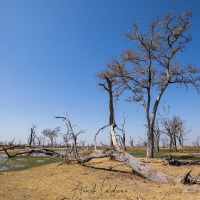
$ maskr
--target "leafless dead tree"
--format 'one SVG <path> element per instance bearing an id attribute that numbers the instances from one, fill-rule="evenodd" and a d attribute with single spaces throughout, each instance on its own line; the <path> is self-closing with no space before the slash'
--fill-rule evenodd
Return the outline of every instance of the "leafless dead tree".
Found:
<path id="1" fill-rule="evenodd" d="M 166 136 L 161 138 L 162 145 L 165 149 L 166 148 L 169 146 L 169 138 Z"/>
<path id="2" fill-rule="evenodd" d="M 130 146 L 133 148 L 134 144 L 134 140 L 132 136 L 130 136 L 129 141 Z"/>
<path id="3" fill-rule="evenodd" d="M 160 131 L 159 123 L 158 119 L 156 119 L 154 127 L 154 146 L 157 152 L 158 150 L 159 152 L 159 146 L 161 134 L 161 129 Z"/>
<path id="4" fill-rule="evenodd" d="M 139 141 L 137 145 L 137 146 L 142 147 L 146 147 L 147 145 L 147 141 L 146 137 L 143 137 L 143 138 L 139 136 L 138 135 Z"/>
<path id="5" fill-rule="evenodd" d="M 200 136 L 198 134 L 197 137 L 195 141 L 193 143 L 194 146 L 199 147 L 200 147 Z"/>
<path id="6" fill-rule="evenodd" d="M 15 138 L 12 139 L 12 140 L 8 142 L 8 144 L 9 146 L 13 146 L 15 142 Z"/>
<path id="7" fill-rule="evenodd" d="M 38 147 L 39 146 L 43 146 L 44 148 L 46 139 L 45 135 L 41 136 L 43 135 L 41 135 L 37 136 L 36 137 Z"/>
<path id="8" fill-rule="evenodd" d="M 121 128 L 120 128 L 117 126 L 116 128 L 121 131 L 121 135 L 119 134 L 115 135 L 119 137 L 119 141 L 121 145 L 122 147 L 123 145 L 124 150 L 127 150 L 126 145 L 126 139 L 125 128 L 125 124 L 127 116 L 125 118 L 124 114 L 126 113 L 123 113 L 123 123 L 121 124 Z"/>
<path id="9" fill-rule="evenodd" d="M 103 129 L 109 126 L 109 125 L 110 124 L 106 125 L 100 128 L 95 135 L 94 140 L 94 147 L 96 152 L 97 148 L 97 144 L 96 140 L 97 136 L 100 132 L 101 131 L 105 130 Z M 101 145 L 104 146 L 104 144 L 105 143 L 101 142 Z"/>
<path id="10" fill-rule="evenodd" d="M 80 140 L 80 142 L 79 142 L 82 147 L 84 147 L 86 142 L 86 140 Z"/>
<path id="11" fill-rule="evenodd" d="M 28 145 L 31 145 L 29 146 L 34 145 L 35 145 L 36 140 L 35 142 L 35 140 L 37 136 L 35 131 L 37 127 L 37 126 L 33 124 L 30 130 L 30 133 L 28 139 Z"/>
<path id="12" fill-rule="evenodd" d="M 169 146 L 170 150 L 171 150 L 173 146 L 173 151 L 176 152 L 177 150 L 177 139 L 182 150 L 183 148 L 183 143 L 185 139 L 185 135 L 191 131 L 192 130 L 187 130 L 185 126 L 185 121 L 178 116 L 173 116 L 171 120 L 168 116 L 169 112 L 169 105 L 167 113 L 164 107 L 165 116 L 164 114 L 163 118 L 161 115 L 161 124 L 163 125 L 164 129 L 162 129 L 162 133 L 166 134 L 169 138 L 170 141 Z"/>
<path id="13" fill-rule="evenodd" d="M 56 138 L 57 138 L 60 131 L 60 127 L 56 127 L 56 128 L 52 130 L 53 129 L 48 129 L 48 128 L 43 130 L 42 133 L 45 137 L 49 138 L 50 142 L 50 146 L 53 147 L 55 146 L 56 142 Z"/>
<path id="14" fill-rule="evenodd" d="M 73 140 L 73 143 L 71 147 L 72 147 L 72 151 L 74 154 L 75 158 L 78 158 L 79 157 L 78 153 L 77 144 L 77 139 L 78 135 L 85 132 L 87 130 L 82 130 L 82 129 L 78 132 L 76 134 L 73 128 L 74 127 L 71 123 L 70 119 L 66 113 L 66 116 L 65 117 L 61 116 L 53 116 L 56 118 L 64 119 L 62 120 L 67 122 L 66 124 L 70 138 Z"/>

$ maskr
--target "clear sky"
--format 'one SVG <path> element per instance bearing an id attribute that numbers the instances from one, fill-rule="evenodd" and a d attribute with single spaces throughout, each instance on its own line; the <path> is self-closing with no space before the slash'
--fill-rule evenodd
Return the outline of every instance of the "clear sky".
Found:
<path id="1" fill-rule="evenodd" d="M 0 126 L 0 141 L 16 139 L 26 142 L 32 123 L 37 125 L 36 134 L 40 134 L 43 129 L 61 126 L 62 132 L 66 131 L 64 121 L 52 118 L 55 114 L 63 116 L 67 112 L 73 124 L 77 125 L 76 130 L 87 129 L 86 133 L 81 135 L 79 139 L 84 139 L 91 143 L 97 130 L 108 123 L 108 98 L 106 93 L 101 91 L 94 74 L 105 68 L 105 63 L 117 56 L 127 47 L 131 45 L 124 33 L 131 30 L 131 23 L 137 19 L 145 27 L 154 16 L 161 16 L 168 11 L 173 11 L 177 13 L 187 10 L 194 11 L 191 32 L 194 38 L 180 59 L 185 63 L 190 62 L 200 66 L 199 56 L 200 38 L 200 1 L 196 0 L 0 0 Z M 200 131 L 200 97 L 194 89 L 187 91 L 169 87 L 161 102 L 171 106 L 171 113 L 181 116 L 186 122 L 188 129 L 192 128 L 192 132 L 188 137 L 187 143 L 191 143 Z M 128 116 L 126 126 L 127 136 L 131 135 L 138 141 L 137 135 L 145 135 L 145 115 L 143 109 L 135 103 L 127 103 L 121 101 L 115 104 L 116 122 L 121 124 L 123 112 Z M 108 140 L 108 134 L 102 133 L 98 140 Z"/>

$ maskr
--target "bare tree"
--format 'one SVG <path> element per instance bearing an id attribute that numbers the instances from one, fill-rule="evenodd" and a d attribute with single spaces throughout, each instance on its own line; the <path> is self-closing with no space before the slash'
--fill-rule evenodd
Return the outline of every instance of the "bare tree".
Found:
<path id="1" fill-rule="evenodd" d="M 41 136 L 40 134 L 40 136 L 36 136 L 37 142 L 38 147 L 39 146 L 43 146 L 44 148 L 46 139 L 45 135 Z"/>
<path id="2" fill-rule="evenodd" d="M 15 138 L 12 139 L 12 140 L 8 142 L 9 147 L 10 146 L 14 145 L 15 141 Z"/>
<path id="3" fill-rule="evenodd" d="M 53 116 L 56 118 L 60 118 L 67 122 L 66 124 L 68 131 L 67 130 L 68 136 L 69 137 L 73 140 L 72 148 L 72 152 L 74 153 L 75 158 L 78 158 L 79 157 L 78 153 L 77 144 L 77 139 L 78 135 L 85 132 L 87 130 L 82 130 L 82 129 L 78 132 L 76 134 L 73 128 L 74 127 L 71 123 L 70 119 L 66 113 L 66 116 L 65 117 L 59 116 Z"/>
<path id="4" fill-rule="evenodd" d="M 105 130 L 103 129 L 109 126 L 109 124 L 105 126 L 104 126 L 99 129 L 95 135 L 94 140 L 94 147 L 96 152 L 97 148 L 97 144 L 96 140 L 97 136 L 100 132 L 101 131 Z M 102 146 L 106 146 L 104 142 L 101 141 L 100 143 Z"/>
<path id="5" fill-rule="evenodd" d="M 85 146 L 86 140 L 80 140 L 80 144 L 83 148 Z"/>
<path id="6" fill-rule="evenodd" d="M 121 127 L 120 129 L 117 125 L 117 129 L 121 131 L 121 136 L 120 134 L 116 135 L 117 137 L 118 135 L 119 139 L 121 146 L 123 146 L 124 150 L 127 150 L 126 145 L 126 139 L 125 128 L 125 124 L 127 116 L 125 118 L 124 114 L 126 113 L 123 113 L 123 124 L 122 122 Z"/>
<path id="7" fill-rule="evenodd" d="M 159 152 L 159 142 L 160 144 L 161 131 L 159 127 L 159 123 L 157 119 L 156 119 L 154 127 L 154 146 L 157 152 L 158 150 Z"/>
<path id="8" fill-rule="evenodd" d="M 186 136 L 190 131 L 191 133 L 191 129 L 189 130 L 186 129 L 185 125 L 186 121 L 185 121 L 179 117 L 177 116 L 176 115 L 175 122 L 177 124 L 177 128 L 176 137 L 179 143 L 179 145 L 182 151 L 184 148 L 184 141 L 186 140 Z"/>
<path id="9" fill-rule="evenodd" d="M 105 75 L 113 79 L 116 85 L 115 90 L 115 95 L 121 95 L 125 90 L 131 92 L 131 94 L 127 100 L 130 101 L 139 102 L 144 108 L 146 112 L 147 130 L 147 157 L 151 158 L 153 157 L 154 137 L 154 125 L 158 106 L 163 95 L 168 86 L 172 84 L 178 84 L 180 87 L 185 86 L 187 89 L 189 84 L 193 85 L 199 92 L 200 70 L 191 64 L 184 66 L 176 60 L 179 54 L 182 53 L 187 44 L 191 41 L 192 37 L 186 33 L 191 26 L 190 21 L 192 17 L 192 12 L 185 12 L 176 15 L 170 11 L 163 18 L 157 17 L 152 20 L 147 31 L 141 31 L 138 22 L 133 23 L 133 31 L 126 34 L 128 38 L 136 44 L 136 48 L 132 49 L 128 49 L 123 52 L 118 60 L 116 59 L 107 64 L 107 68 L 99 74 L 102 76 Z M 155 93 L 156 92 L 158 93 L 154 99 Z M 138 48 L 138 51 L 134 50 Z"/>
<path id="10" fill-rule="evenodd" d="M 183 148 L 183 143 L 185 139 L 185 135 L 189 132 L 190 132 L 190 130 L 186 130 L 185 123 L 185 121 L 178 116 L 173 116 L 172 119 L 168 119 L 168 114 L 164 116 L 166 117 L 162 117 L 162 122 L 161 122 L 164 128 L 162 131 L 164 133 L 169 136 L 169 140 L 170 140 L 169 146 L 170 150 L 171 150 L 173 146 L 173 151 L 176 152 L 177 150 L 177 139 L 181 148 L 182 150 Z"/>
<path id="11" fill-rule="evenodd" d="M 169 138 L 165 135 L 166 136 L 161 138 L 162 145 L 165 149 L 166 148 L 169 146 Z"/>
<path id="12" fill-rule="evenodd" d="M 28 139 L 28 145 L 31 145 L 29 146 L 34 145 L 35 145 L 35 140 L 37 136 L 36 137 L 36 132 L 35 131 L 37 127 L 37 126 L 33 124 L 30 130 L 30 133 Z"/>
<path id="13" fill-rule="evenodd" d="M 139 136 L 138 137 L 139 141 L 137 146 L 142 147 L 147 147 L 147 141 L 146 137 L 143 137 L 143 138 Z"/>
<path id="14" fill-rule="evenodd" d="M 42 133 L 45 137 L 49 138 L 50 142 L 50 146 L 53 147 L 54 147 L 56 140 L 57 136 L 58 138 L 58 134 L 60 131 L 60 127 L 56 127 L 56 128 L 52 130 L 53 129 L 44 129 L 42 132 Z"/>
<path id="15" fill-rule="evenodd" d="M 133 148 L 134 144 L 134 140 L 133 137 L 130 136 L 129 141 L 130 146 Z"/>
<path id="16" fill-rule="evenodd" d="M 114 115 L 113 97 L 113 79 L 109 78 L 108 76 L 99 74 L 98 76 L 99 78 L 100 79 L 104 81 L 104 83 L 101 83 L 98 85 L 102 87 L 108 92 L 109 96 L 109 120 L 110 130 L 110 134 L 111 138 L 110 143 L 111 146 L 114 146 L 113 141 L 116 145 L 117 143 L 116 139 L 117 138 L 113 137 L 114 133 L 114 130 L 116 127 Z"/>
<path id="17" fill-rule="evenodd" d="M 68 133 L 62 134 L 62 138 L 66 147 L 72 146 L 69 144 L 69 143 L 71 139 L 70 132 L 68 128 L 67 132 Z M 68 127 L 68 126 L 67 125 L 67 127 Z"/>
<path id="18" fill-rule="evenodd" d="M 197 137 L 195 141 L 193 143 L 194 146 L 200 147 L 200 136 L 198 134 Z"/>

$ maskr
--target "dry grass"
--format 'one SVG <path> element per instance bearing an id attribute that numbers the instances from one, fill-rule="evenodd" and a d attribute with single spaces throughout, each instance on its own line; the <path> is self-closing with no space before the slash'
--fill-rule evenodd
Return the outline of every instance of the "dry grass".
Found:
<path id="1" fill-rule="evenodd" d="M 55 200 L 74 199 L 78 200 L 89 199 L 110 199 L 108 200 L 117 199 L 124 200 L 139 199 L 143 200 L 148 199 L 156 199 L 160 200 L 165 199 L 197 200 L 200 199 L 200 186 L 196 185 L 193 186 L 183 185 L 179 183 L 171 183 L 165 184 L 153 183 L 130 173 L 131 172 L 130 168 L 124 165 L 123 163 L 115 161 L 111 161 L 107 158 L 95 159 L 86 164 L 91 167 L 89 167 L 78 165 L 73 165 L 61 164 L 56 163 L 42 166 L 20 171 L 10 172 L 0 172 L 0 200 L 20 200 L 24 199 L 31 200 L 35 199 L 40 200 Z M 162 166 L 161 159 L 141 159 L 150 165 L 163 172 L 175 178 L 176 178 L 181 174 L 187 172 L 191 169 L 193 169 L 192 175 L 197 175 L 199 172 L 199 166 L 183 166 L 179 167 L 167 166 Z M 96 169 L 92 167 L 96 167 L 101 169 Z"/>

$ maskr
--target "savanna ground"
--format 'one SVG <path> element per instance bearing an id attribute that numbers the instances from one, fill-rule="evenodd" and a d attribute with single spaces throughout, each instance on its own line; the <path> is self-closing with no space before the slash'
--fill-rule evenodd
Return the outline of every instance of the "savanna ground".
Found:
<path id="1" fill-rule="evenodd" d="M 153 183 L 143 178 L 131 173 L 131 169 L 120 161 L 112 161 L 108 158 L 103 158 L 101 159 L 94 159 L 84 165 L 72 164 L 65 164 L 60 160 L 55 160 L 55 163 L 52 163 L 20 170 L 0 172 L 0 200 L 20 200 L 24 199 L 31 200 L 64 200 L 102 199 L 107 199 L 134 200 L 138 199 L 143 200 L 159 199 L 194 200 L 200 199 L 200 185 L 184 185 L 178 182 L 172 183 Z M 161 152 L 155 154 L 155 159 L 148 159 L 144 158 L 145 154 L 145 149 L 134 148 L 131 152 L 141 160 L 164 173 L 173 177 L 176 179 L 182 174 L 187 172 L 192 169 L 191 175 L 196 175 L 200 173 L 200 166 L 182 166 L 178 167 L 174 166 L 162 166 L 162 158 L 170 153 L 166 150 L 161 150 Z M 199 150 L 191 148 L 182 152 L 172 154 L 177 158 L 186 159 L 199 159 L 199 157 L 192 154 L 192 152 L 200 152 Z"/>

